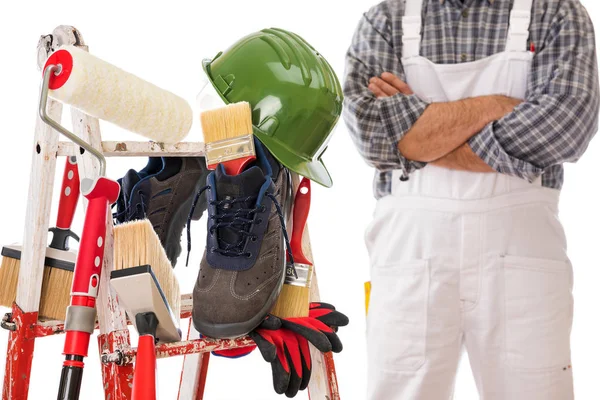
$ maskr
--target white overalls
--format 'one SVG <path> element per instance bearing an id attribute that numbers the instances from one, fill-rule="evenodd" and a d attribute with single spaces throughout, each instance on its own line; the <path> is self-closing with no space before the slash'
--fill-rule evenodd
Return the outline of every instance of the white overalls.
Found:
<path id="1" fill-rule="evenodd" d="M 463 345 L 467 350 L 481 400 L 568 400 L 573 398 L 569 340 L 572 322 L 572 269 L 566 253 L 565 235 L 557 216 L 559 191 L 502 174 L 453 171 L 429 165 L 411 174 L 408 181 L 402 183 L 400 170 L 393 173 L 392 194 L 379 200 L 373 220 L 365 235 L 371 263 L 372 292 L 368 320 L 368 400 L 447 400 L 452 398 L 454 380 Z M 524 100 L 533 54 L 527 51 L 532 0 L 514 0 L 506 51 L 475 62 L 450 65 L 437 65 L 419 55 L 422 0 L 408 0 L 403 21 L 403 63 L 409 87 L 420 97 L 430 102 L 444 102 L 485 95 L 500 94 Z"/>

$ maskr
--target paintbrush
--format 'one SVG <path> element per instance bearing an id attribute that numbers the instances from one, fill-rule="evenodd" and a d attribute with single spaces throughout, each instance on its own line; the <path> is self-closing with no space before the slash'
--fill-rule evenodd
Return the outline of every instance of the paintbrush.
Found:
<path id="1" fill-rule="evenodd" d="M 230 175 L 236 175 L 242 172 L 256 158 L 253 135 L 252 118 L 250 104 L 246 102 L 239 102 L 224 107 L 203 112 L 200 116 L 205 144 L 205 156 L 208 168 L 215 170 L 218 164 L 223 164 L 226 173 Z"/>
<path id="2" fill-rule="evenodd" d="M 290 243 L 293 260 L 293 265 L 289 257 L 286 272 L 286 278 L 281 293 L 275 306 L 271 313 L 281 318 L 306 317 L 309 315 L 309 302 L 311 279 L 312 281 L 313 267 L 312 262 L 306 258 L 302 249 L 302 240 L 310 208 L 311 195 L 310 194 L 310 180 L 304 177 L 299 185 L 294 202 L 293 213 L 293 226 L 292 235 Z"/>
<path id="3" fill-rule="evenodd" d="M 70 229 L 77 205 L 80 192 L 80 185 L 76 157 L 67 157 L 63 178 L 59 203 L 56 227 L 49 230 L 53 233 L 52 241 L 46 250 L 39 311 L 39 318 L 51 320 L 65 320 L 67 307 L 70 303 L 71 286 L 77 254 L 69 250 L 68 242 L 69 238 L 80 239 Z M 10 307 L 16 299 L 22 249 L 20 245 L 9 245 L 2 248 L 2 262 L 0 268 L 0 281 L 2 285 L 0 292 L 0 305 Z"/>

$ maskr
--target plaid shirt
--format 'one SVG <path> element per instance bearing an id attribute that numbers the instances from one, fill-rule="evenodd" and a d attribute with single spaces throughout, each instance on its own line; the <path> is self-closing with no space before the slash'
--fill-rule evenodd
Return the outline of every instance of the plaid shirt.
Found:
<path id="1" fill-rule="evenodd" d="M 468 142 L 477 155 L 498 172 L 515 176 L 531 181 L 542 175 L 542 186 L 560 189 L 563 182 L 563 163 L 576 161 L 584 152 L 597 129 L 599 101 L 598 76 L 593 26 L 586 11 L 578 0 L 533 0 L 530 40 L 536 47 L 525 100 L 514 112 L 490 124 Z M 375 197 L 379 198 L 391 193 L 391 170 L 400 169 L 407 174 L 427 164 L 405 159 L 397 148 L 397 144 L 429 105 L 415 95 L 398 94 L 392 97 L 377 99 L 367 88 L 369 79 L 386 71 L 391 72 L 405 80 L 401 59 L 402 49 L 402 18 L 404 14 L 405 0 L 388 0 L 376 6 L 365 14 L 359 24 L 347 55 L 344 116 L 356 146 L 366 161 L 377 170 L 374 183 Z M 420 54 L 438 65 L 471 62 L 505 50 L 512 0 L 424 0 L 424 23 Z"/>

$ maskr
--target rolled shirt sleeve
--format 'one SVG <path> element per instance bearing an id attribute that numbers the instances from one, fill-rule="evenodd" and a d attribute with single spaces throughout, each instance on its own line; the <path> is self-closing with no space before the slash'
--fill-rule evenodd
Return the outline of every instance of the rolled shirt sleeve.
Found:
<path id="1" fill-rule="evenodd" d="M 384 72 L 391 72 L 405 81 L 404 72 L 396 50 L 390 45 L 391 40 L 385 7 L 380 6 L 364 15 L 359 24 L 346 58 L 346 74 L 344 86 L 345 104 L 344 117 L 353 140 L 361 155 L 369 165 L 377 169 L 378 174 L 384 175 L 377 184 L 384 186 L 388 185 L 392 169 L 401 169 L 407 174 L 416 169 L 421 168 L 426 164 L 408 160 L 399 152 L 397 144 L 425 110 L 428 104 L 414 95 L 397 94 L 391 97 L 377 99 L 368 89 L 369 80 L 375 76 L 379 76 Z M 386 188 L 376 188 L 376 193 L 385 194 Z"/>
<path id="2" fill-rule="evenodd" d="M 593 26 L 585 10 L 578 1 L 565 1 L 553 18 L 545 40 L 537 46 L 539 51 L 534 55 L 525 101 L 516 107 L 514 111 L 503 118 L 490 124 L 469 140 L 470 146 L 477 155 L 498 172 L 523 178 L 531 182 L 540 176 L 545 170 L 566 162 L 574 162 L 583 154 L 598 127 L 599 91 L 595 43 Z M 562 181 L 544 182 L 544 186 L 559 188 Z"/>

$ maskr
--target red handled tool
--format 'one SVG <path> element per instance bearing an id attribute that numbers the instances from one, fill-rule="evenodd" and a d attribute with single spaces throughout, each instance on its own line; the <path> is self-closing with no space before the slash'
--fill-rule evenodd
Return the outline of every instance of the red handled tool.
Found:
<path id="1" fill-rule="evenodd" d="M 305 229 L 310 207 L 311 198 L 310 189 L 310 180 L 304 177 L 298 187 L 295 197 L 293 211 L 293 219 L 292 236 L 290 241 L 291 255 L 288 253 L 284 284 L 280 295 L 271 313 L 277 317 L 284 318 L 307 317 L 309 312 L 310 287 L 313 273 L 313 265 L 303 253 L 302 244 L 303 234 Z"/>
<path id="2" fill-rule="evenodd" d="M 84 180 L 84 196 L 89 200 L 75 269 L 71 294 L 71 304 L 67 310 L 67 318 L 65 324 L 66 337 L 63 354 L 65 355 L 59 389 L 58 400 L 75 400 L 79 398 L 79 394 L 84 366 L 83 359 L 87 356 L 90 338 L 94 330 L 96 317 L 95 304 L 98 292 L 103 261 L 107 219 L 110 205 L 116 201 L 119 195 L 120 187 L 118 183 L 104 177 L 99 177 L 94 181 Z"/>
<path id="3" fill-rule="evenodd" d="M 157 316 L 152 312 L 142 313 L 136 315 L 136 326 L 140 335 L 138 345 L 133 384 L 132 391 L 132 400 L 156 400 L 156 354 L 155 350 L 156 332 L 159 322 Z"/>
<path id="4" fill-rule="evenodd" d="M 305 256 L 302 249 L 302 239 L 310 209 L 311 197 L 311 183 L 310 179 L 303 177 L 300 183 L 295 197 L 293 211 L 293 225 L 292 236 L 290 242 L 291 250 L 295 265 L 296 264 L 313 265 Z"/>
<path id="5" fill-rule="evenodd" d="M 53 233 L 53 237 L 49 247 L 60 250 L 69 251 L 68 239 L 72 238 L 79 241 L 79 237 L 75 233 L 70 230 L 71 226 L 77 206 L 80 193 L 79 175 L 76 157 L 72 156 L 67 158 L 62 184 L 57 217 L 56 227 L 48 229 Z"/>

